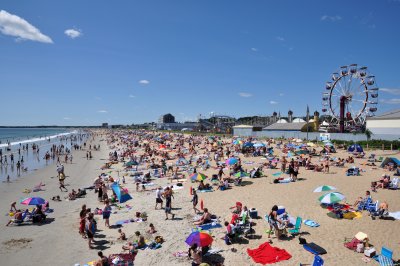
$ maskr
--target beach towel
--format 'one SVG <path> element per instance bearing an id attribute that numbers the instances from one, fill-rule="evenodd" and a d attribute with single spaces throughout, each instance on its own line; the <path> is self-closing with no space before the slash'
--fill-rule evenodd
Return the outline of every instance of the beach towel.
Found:
<path id="1" fill-rule="evenodd" d="M 396 212 L 389 212 L 389 214 L 387 214 L 397 220 L 400 220 L 400 211 Z"/>
<path id="2" fill-rule="evenodd" d="M 315 255 L 320 255 L 325 254 L 328 252 L 325 249 L 314 243 L 308 243 L 303 245 L 303 248 L 308 251 Z"/>
<path id="3" fill-rule="evenodd" d="M 287 260 L 291 258 L 292 257 L 286 250 L 275 247 L 272 247 L 268 242 L 264 242 L 266 243 L 260 245 L 258 248 L 254 249 L 247 249 L 247 251 L 248 255 L 252 258 L 254 262 L 264 264 L 262 265 L 268 264 L 272 264 L 283 260 Z"/>
<path id="4" fill-rule="evenodd" d="M 311 227 L 319 227 L 320 225 L 314 221 L 312 220 L 307 220 L 309 219 L 305 220 L 304 219 L 303 223 L 308 226 Z"/>
<path id="5" fill-rule="evenodd" d="M 277 173 L 273 173 L 272 176 L 276 176 L 274 177 L 279 176 L 283 173 L 281 172 L 275 172 Z"/>
<path id="6" fill-rule="evenodd" d="M 152 183 L 146 183 L 142 185 L 146 186 L 144 187 L 153 186 L 156 184 Z"/>
<path id="7" fill-rule="evenodd" d="M 205 224 L 198 226 L 201 230 L 209 230 L 219 228 L 223 227 L 222 226 L 222 225 L 218 223 L 214 223 L 215 222 L 211 223 Z"/>
<path id="8" fill-rule="evenodd" d="M 197 193 L 202 193 L 209 192 L 213 192 L 213 190 L 211 189 L 207 189 L 209 190 L 197 190 Z"/>
<path id="9" fill-rule="evenodd" d="M 362 216 L 361 212 L 346 212 L 348 213 L 343 213 L 343 218 L 348 219 L 350 219 L 361 218 Z"/>

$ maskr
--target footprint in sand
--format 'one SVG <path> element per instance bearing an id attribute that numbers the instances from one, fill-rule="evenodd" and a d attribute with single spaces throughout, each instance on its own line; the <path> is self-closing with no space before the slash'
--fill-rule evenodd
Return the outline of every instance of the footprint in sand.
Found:
<path id="1" fill-rule="evenodd" d="M 20 249 L 28 247 L 31 241 L 32 243 L 33 239 L 29 238 L 22 238 L 20 239 L 13 239 L 6 241 L 3 242 L 3 245 L 8 249 Z"/>

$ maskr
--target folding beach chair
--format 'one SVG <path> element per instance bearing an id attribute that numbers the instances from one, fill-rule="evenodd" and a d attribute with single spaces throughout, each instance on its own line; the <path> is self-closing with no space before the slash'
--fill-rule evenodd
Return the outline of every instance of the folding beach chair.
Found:
<path id="1" fill-rule="evenodd" d="M 378 256 L 377 259 L 380 265 L 383 266 L 392 266 L 394 265 L 393 260 L 393 251 L 389 249 L 386 247 L 382 247 L 381 251 L 381 255 Z"/>
<path id="2" fill-rule="evenodd" d="M 301 223 L 302 225 L 302 219 L 301 217 L 297 217 L 296 220 L 295 226 L 294 229 L 289 229 L 288 231 L 291 235 L 295 235 L 300 233 Z"/>
<path id="3" fill-rule="evenodd" d="M 320 257 L 317 255 L 314 257 L 314 260 L 312 266 L 322 266 L 324 264 L 324 260 Z M 304 265 L 300 263 L 300 266 L 302 266 Z"/>
<path id="4" fill-rule="evenodd" d="M 370 206 L 368 205 L 372 204 L 372 200 L 369 196 L 367 199 L 360 202 L 357 208 L 359 212 L 360 211 L 365 210 L 367 206 Z"/>
<path id="5" fill-rule="evenodd" d="M 395 179 L 394 177 L 389 186 L 389 189 L 393 189 L 394 190 L 398 189 L 399 185 L 399 178 L 396 177 Z"/>

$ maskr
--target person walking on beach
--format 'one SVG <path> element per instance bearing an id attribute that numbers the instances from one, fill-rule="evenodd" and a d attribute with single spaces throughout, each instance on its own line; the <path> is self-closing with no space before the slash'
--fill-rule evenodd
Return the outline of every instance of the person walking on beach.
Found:
<path id="1" fill-rule="evenodd" d="M 111 210 L 112 210 L 108 200 L 105 200 L 105 206 L 102 213 L 103 214 L 103 218 L 105 221 L 105 226 L 109 228 L 110 228 L 109 219 L 111 214 Z"/>
<path id="2" fill-rule="evenodd" d="M 20 171 L 21 165 L 20 161 L 17 161 L 16 168 L 17 166 L 17 175 L 20 175 Z"/>
<path id="3" fill-rule="evenodd" d="M 175 216 L 176 215 L 171 212 L 172 210 L 172 190 L 168 187 L 165 189 L 164 196 L 166 200 L 165 212 L 166 216 L 165 220 L 168 220 L 169 218 L 169 214 L 171 214 L 173 220 Z"/>
<path id="4" fill-rule="evenodd" d="M 91 249 L 93 248 L 92 245 L 94 237 L 95 231 L 95 224 L 93 220 L 93 214 L 89 212 L 88 217 L 85 223 L 85 229 L 88 239 L 88 243 L 89 249 Z"/>
<path id="5" fill-rule="evenodd" d="M 14 163 L 14 156 L 12 152 L 10 155 L 10 161 L 13 166 Z"/>
<path id="6" fill-rule="evenodd" d="M 191 190 L 193 191 L 193 197 L 191 201 L 193 204 L 193 209 L 196 215 L 199 211 L 197 208 L 198 200 L 198 196 L 195 189 Z"/>
<path id="7" fill-rule="evenodd" d="M 160 186 L 158 189 L 157 187 L 156 194 L 156 203 L 155 208 L 156 210 L 159 203 L 161 206 L 161 210 L 163 207 L 162 192 L 161 193 L 162 188 Z"/>

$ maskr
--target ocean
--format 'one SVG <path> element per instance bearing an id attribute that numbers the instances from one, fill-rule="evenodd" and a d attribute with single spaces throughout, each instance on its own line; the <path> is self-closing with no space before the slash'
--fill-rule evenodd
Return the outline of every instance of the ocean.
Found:
<path id="1" fill-rule="evenodd" d="M 71 145 L 76 144 L 80 145 L 82 142 L 86 141 L 86 135 L 84 131 L 71 129 L 59 128 L 0 128 L 0 148 L 3 159 L 0 163 L 0 180 L 4 181 L 9 175 L 11 180 L 15 178 L 26 174 L 53 163 L 58 158 L 47 160 L 44 159 L 46 152 L 50 152 L 50 148 L 54 145 L 58 146 L 62 145 L 72 151 Z M 17 174 L 16 165 L 17 161 L 23 161 L 20 167 L 26 169 L 26 171 L 21 171 L 20 175 Z M 39 148 L 39 152 L 31 148 L 34 143 Z M 14 157 L 14 163 L 11 163 L 11 153 Z M 64 156 L 60 156 L 60 160 L 65 158 Z M 7 163 L 5 163 L 5 156 L 7 159 Z M 28 145 L 28 149 L 23 148 Z"/>

